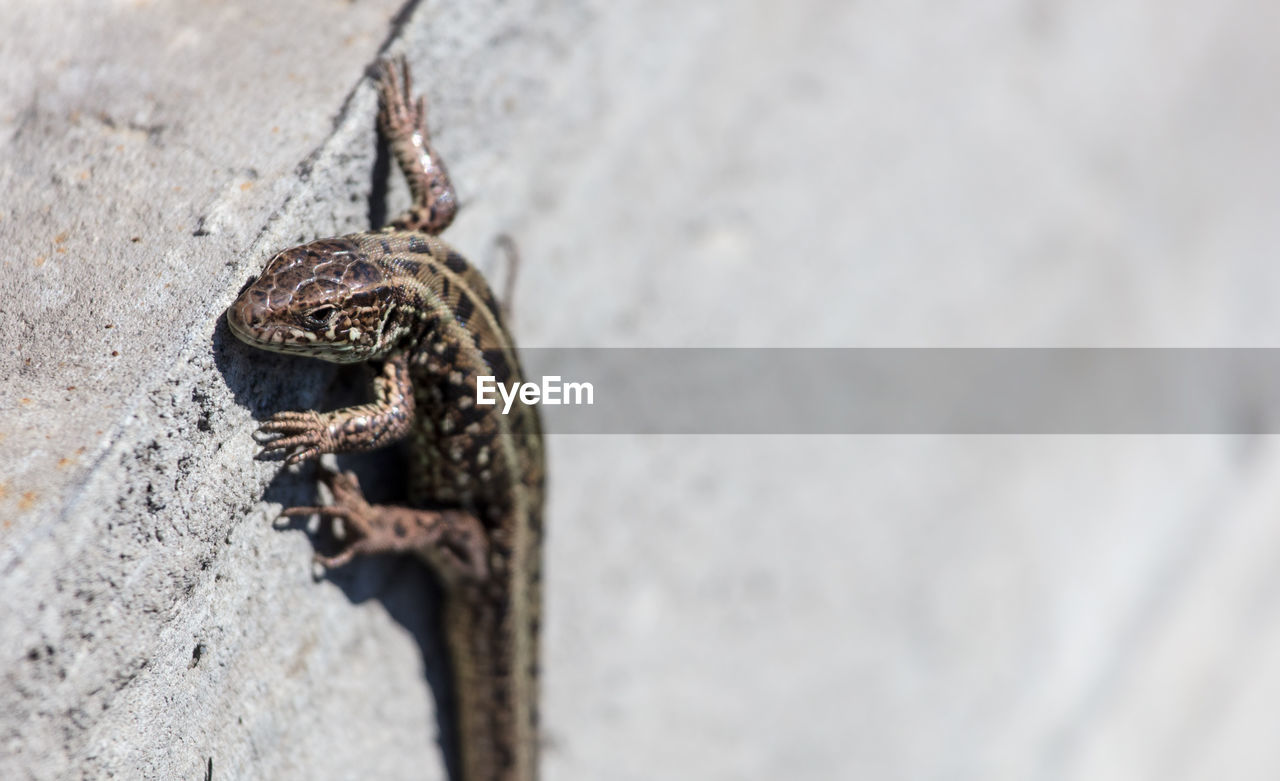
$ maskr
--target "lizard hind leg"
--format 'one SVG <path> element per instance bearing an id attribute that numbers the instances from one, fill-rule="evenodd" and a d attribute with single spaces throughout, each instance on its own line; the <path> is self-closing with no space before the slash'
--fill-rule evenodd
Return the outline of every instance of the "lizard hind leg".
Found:
<path id="1" fill-rule="evenodd" d="M 421 510 L 402 506 L 369 504 L 365 499 L 355 474 L 322 469 L 321 477 L 333 493 L 333 502 L 327 505 L 291 507 L 282 511 L 285 516 L 319 515 L 328 520 L 340 519 L 344 526 L 344 548 L 334 556 L 316 556 L 316 560 L 326 568 L 337 568 L 359 556 L 383 553 L 415 553 L 424 557 L 446 584 L 484 579 L 487 575 L 488 545 L 484 528 L 475 516 L 460 510 Z"/>
<path id="2" fill-rule="evenodd" d="M 452 221 L 457 209 L 456 195 L 442 159 L 432 146 L 427 126 L 425 100 L 420 96 L 414 99 L 409 67 L 404 56 L 380 62 L 378 87 L 380 96 L 379 124 L 408 183 L 413 199 L 411 208 L 391 222 L 391 228 L 402 231 L 419 231 L 434 235 L 441 233 Z"/>

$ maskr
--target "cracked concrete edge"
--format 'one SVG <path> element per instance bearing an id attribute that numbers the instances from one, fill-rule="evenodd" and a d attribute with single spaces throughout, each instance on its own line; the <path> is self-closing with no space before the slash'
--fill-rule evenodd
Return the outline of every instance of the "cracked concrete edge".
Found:
<path id="1" fill-rule="evenodd" d="M 367 188 L 374 162 L 375 92 L 366 78 L 350 93 L 329 136 L 298 168 L 298 176 L 266 223 L 254 229 L 229 199 L 214 204 L 197 225 L 194 235 L 248 248 L 209 282 L 215 291 L 173 355 L 138 379 L 76 479 L 63 484 L 55 506 L 46 505 L 39 525 L 9 539 L 0 559 L 3 592 L 20 595 L 0 615 L 0 648 L 6 692 L 0 696 L 0 774 L 12 778 L 113 777 L 198 777 L 212 764 L 221 778 L 311 774 L 315 760 L 337 776 L 345 764 L 369 773 L 368 757 L 345 759 L 310 725 L 327 715 L 357 721 L 350 708 L 398 713 L 405 744 L 382 757 L 383 772 L 440 761 L 428 739 L 436 726 L 418 697 L 395 699 L 396 689 L 422 689 L 421 658 L 411 636 L 421 628 L 411 606 L 396 616 L 397 590 L 406 595 L 422 583 L 382 583 L 386 576 L 367 569 L 332 589 L 313 582 L 305 537 L 271 529 L 272 505 L 260 503 L 266 490 L 275 502 L 309 502 L 309 477 L 282 473 L 278 463 L 255 461 L 251 430 L 264 411 L 312 406 L 333 370 L 248 351 L 229 337 L 220 313 L 272 252 L 298 239 L 358 230 L 367 218 L 367 193 L 351 196 L 352 184 Z M 484 57 L 502 20 L 473 9 L 410 3 L 385 48 L 407 51 L 420 73 Z M 428 45 L 427 20 L 450 14 L 465 22 L 443 48 Z M 350 605 L 376 593 L 392 614 L 350 618 Z M 357 690 L 336 713 L 313 701 L 333 693 L 335 687 Z M 370 682 L 366 674 L 383 665 L 402 669 L 397 682 Z M 457 169 L 467 168 L 465 148 L 450 158 Z M 392 210 L 405 199 L 399 183 L 390 196 Z M 474 122 L 494 122 L 494 111 L 480 111 Z M 458 123 L 463 114 L 445 109 L 441 114 Z M 396 748 L 397 736 L 378 741 Z"/>
<path id="2" fill-rule="evenodd" d="M 241 528 L 256 542 L 270 546 L 268 516 L 256 502 L 277 465 L 255 464 L 250 438 L 254 420 L 226 387 L 228 381 L 243 385 L 256 370 L 235 359 L 220 372 L 210 351 L 229 348 L 221 321 L 213 317 L 186 336 L 177 360 L 148 376 L 105 438 L 109 442 L 78 485 L 69 486 L 60 509 L 21 550 L 10 550 L 6 592 L 48 596 L 37 603 L 26 602 L 8 617 L 24 630 L 5 633 L 4 658 L 25 660 L 24 669 L 13 670 L 4 716 L 4 754 L 14 777 L 60 777 L 72 771 L 193 777 L 189 761 L 173 765 L 162 749 L 175 736 L 162 726 L 173 703 L 160 704 L 182 685 L 182 659 L 199 660 L 194 648 L 227 643 L 227 633 L 244 642 L 254 633 L 207 622 L 219 612 L 210 606 L 228 598 L 215 590 L 237 555 L 228 551 Z M 240 275 L 293 232 L 309 230 L 306 222 L 324 199 L 321 193 L 341 190 L 343 178 L 367 171 L 368 117 L 373 97 L 364 83 L 332 135 L 314 156 L 313 175 L 302 181 L 235 268 Z M 212 222 L 233 221 L 237 215 L 214 207 Z M 287 599 L 279 585 L 260 581 L 256 585 Z M 153 717 L 129 726 L 118 719 L 136 720 L 158 705 Z M 227 302 L 235 288 L 222 285 Z M 314 371 L 306 384 L 318 384 Z"/>

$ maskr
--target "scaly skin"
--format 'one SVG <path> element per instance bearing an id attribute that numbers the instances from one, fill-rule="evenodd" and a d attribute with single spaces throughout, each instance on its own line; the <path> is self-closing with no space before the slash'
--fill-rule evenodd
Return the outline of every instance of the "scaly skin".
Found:
<path id="1" fill-rule="evenodd" d="M 335 499 L 329 506 L 287 508 L 285 515 L 315 515 L 344 521 L 347 546 L 336 556 L 318 559 L 331 568 L 368 553 L 413 552 L 428 562 L 445 587 L 444 630 L 452 659 L 461 781 L 532 781 L 537 778 L 538 681 L 543 483 L 542 441 L 536 408 L 520 405 L 504 416 L 498 406 L 476 405 L 476 376 L 493 376 L 503 383 L 523 381 L 518 358 L 494 296 L 480 272 L 436 237 L 452 220 L 457 202 L 442 162 L 430 143 L 422 98 L 414 102 L 406 63 L 382 62 L 379 83 L 382 103 L 379 121 L 414 195 L 413 207 L 384 230 L 316 241 L 278 253 L 226 313 L 234 335 L 259 348 L 342 362 L 382 362 L 371 403 L 325 413 L 312 410 L 277 413 L 259 428 L 270 437 L 263 452 L 285 454 L 290 464 L 328 453 L 368 451 L 406 440 L 410 459 L 410 507 L 367 504 L 354 474 L 323 473 Z"/>

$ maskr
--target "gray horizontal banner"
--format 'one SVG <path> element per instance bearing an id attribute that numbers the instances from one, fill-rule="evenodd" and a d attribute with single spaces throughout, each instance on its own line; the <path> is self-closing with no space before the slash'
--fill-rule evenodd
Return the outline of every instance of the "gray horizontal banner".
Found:
<path id="1" fill-rule="evenodd" d="M 564 434 L 1252 434 L 1280 432 L 1280 349 L 542 349 L 521 350 L 526 382 L 537 384 L 546 432 Z M 493 401 L 502 408 L 501 389 L 493 389 Z"/>

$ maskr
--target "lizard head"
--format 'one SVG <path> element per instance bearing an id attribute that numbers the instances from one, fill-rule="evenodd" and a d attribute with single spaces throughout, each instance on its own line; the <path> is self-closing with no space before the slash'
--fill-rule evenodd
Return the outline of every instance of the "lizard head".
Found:
<path id="1" fill-rule="evenodd" d="M 328 239 L 289 249 L 273 257 L 257 280 L 248 286 L 226 312 L 229 329 L 241 340 L 256 347 L 277 352 L 303 355 L 340 363 L 360 362 L 385 355 L 404 332 L 390 321 L 397 306 L 388 291 L 387 273 L 364 256 L 355 244 L 344 239 Z"/>

